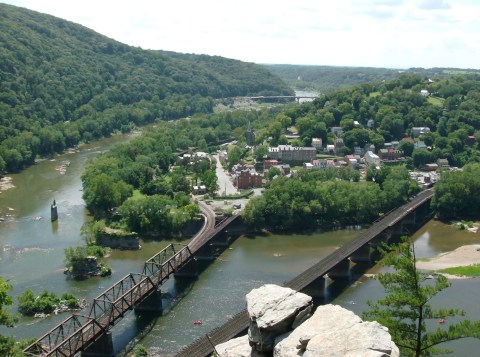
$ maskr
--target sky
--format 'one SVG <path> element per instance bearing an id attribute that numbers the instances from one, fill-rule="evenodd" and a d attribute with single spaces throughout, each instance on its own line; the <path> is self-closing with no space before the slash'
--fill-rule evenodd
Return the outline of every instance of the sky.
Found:
<path id="1" fill-rule="evenodd" d="M 85 26 L 122 43 L 147 49 L 167 50 L 177 52 L 215 55 L 256 63 L 383 67 L 387 68 L 436 67 L 480 68 L 480 0 L 235 0 L 73 0 L 0 0 L 2 2 L 56 16 Z"/>

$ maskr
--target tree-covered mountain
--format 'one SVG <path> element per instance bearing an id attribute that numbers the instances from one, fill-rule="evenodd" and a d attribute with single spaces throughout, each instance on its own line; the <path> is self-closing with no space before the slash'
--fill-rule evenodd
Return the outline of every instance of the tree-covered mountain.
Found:
<path id="1" fill-rule="evenodd" d="M 310 90 L 317 91 L 321 93 L 328 93 L 340 89 L 346 88 L 365 83 L 388 81 L 406 72 L 415 74 L 426 78 L 445 77 L 456 74 L 480 73 L 480 71 L 475 69 L 437 68 L 412 68 L 404 70 L 381 68 L 359 67 L 322 66 L 308 65 L 297 65 L 284 64 L 280 65 L 265 65 L 272 73 L 278 76 L 293 88 L 300 90 Z"/>
<path id="2" fill-rule="evenodd" d="M 355 85 L 364 83 L 379 82 L 385 80 L 389 80 L 399 75 L 399 70 L 380 68 L 354 67 L 319 66 L 311 65 L 293 65 L 287 64 L 275 65 L 271 65 L 265 65 L 272 73 L 278 76 L 292 87 L 301 90 L 311 90 L 326 93 Z"/>
<path id="3" fill-rule="evenodd" d="M 141 125 L 157 119 L 173 119 L 199 112 L 211 112 L 213 107 L 213 98 L 253 95 L 289 95 L 293 92 L 279 79 L 262 66 L 214 56 L 183 54 L 161 51 L 149 51 L 119 43 L 84 27 L 52 16 L 0 3 L 0 172 L 17 170 L 32 163 L 38 155 L 48 155 L 85 141 L 106 136 L 117 130 L 128 131 L 135 125 Z"/>

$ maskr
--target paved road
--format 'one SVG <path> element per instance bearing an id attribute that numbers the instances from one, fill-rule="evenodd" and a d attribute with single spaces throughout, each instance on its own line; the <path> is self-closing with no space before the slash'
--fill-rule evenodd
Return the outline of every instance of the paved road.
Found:
<path id="1" fill-rule="evenodd" d="M 230 179 L 230 175 L 224 170 L 220 162 L 218 154 L 217 155 L 213 155 L 216 161 L 216 169 L 217 181 L 219 186 L 219 190 L 217 192 L 218 195 L 231 195 L 235 194 L 238 192 L 237 190 Z"/>

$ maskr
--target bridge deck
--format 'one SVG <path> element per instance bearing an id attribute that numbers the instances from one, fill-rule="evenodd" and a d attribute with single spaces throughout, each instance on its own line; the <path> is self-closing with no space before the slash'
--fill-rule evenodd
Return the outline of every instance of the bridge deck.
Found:
<path id="1" fill-rule="evenodd" d="M 385 215 L 374 223 L 370 228 L 326 257 L 285 284 L 285 286 L 297 291 L 300 291 L 318 278 L 323 276 L 329 272 L 333 267 L 343 260 L 348 258 L 356 251 L 388 228 L 393 226 L 417 208 L 433 197 L 433 190 L 430 189 L 422 192 L 411 201 L 389 213 Z M 234 337 L 240 334 L 248 328 L 249 321 L 248 312 L 244 309 L 232 318 L 222 325 L 218 327 L 206 336 L 199 338 L 175 355 L 175 357 L 188 357 L 195 356 L 201 357 L 210 355 L 213 351 L 213 345 L 225 342 Z"/>

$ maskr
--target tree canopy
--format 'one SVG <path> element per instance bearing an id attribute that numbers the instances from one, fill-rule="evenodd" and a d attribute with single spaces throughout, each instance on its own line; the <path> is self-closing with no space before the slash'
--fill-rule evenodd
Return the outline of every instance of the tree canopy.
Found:
<path id="1" fill-rule="evenodd" d="M 162 51 L 143 50 L 120 43 L 79 25 L 51 16 L 5 4 L 0 4 L 0 170 L 14 171 L 33 163 L 37 156 L 50 155 L 83 142 L 109 135 L 115 131 L 129 132 L 135 125 L 141 125 L 158 120 L 170 120 L 198 113 L 208 113 L 212 111 L 215 98 L 255 95 L 290 95 L 294 93 L 279 79 L 262 66 L 215 56 L 184 54 Z"/>

